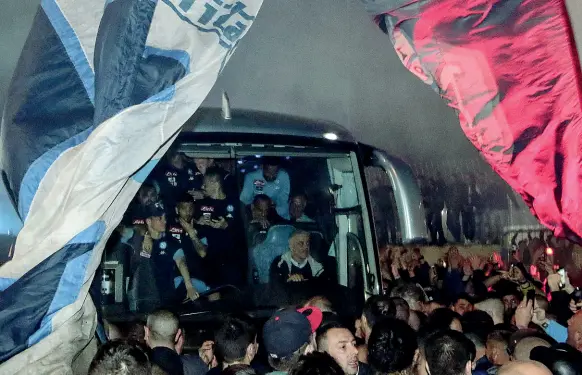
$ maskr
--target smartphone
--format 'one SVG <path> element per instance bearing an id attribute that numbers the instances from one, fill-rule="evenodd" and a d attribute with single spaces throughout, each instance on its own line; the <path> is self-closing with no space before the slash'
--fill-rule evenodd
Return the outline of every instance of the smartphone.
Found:
<path id="1" fill-rule="evenodd" d="M 526 302 L 532 301 L 532 305 L 534 303 L 535 295 L 535 290 L 531 290 L 531 289 L 527 291 L 526 298 Z"/>
<path id="2" fill-rule="evenodd" d="M 561 287 L 565 286 L 566 278 L 566 273 L 564 269 L 565 268 L 560 268 L 557 272 L 560 276 L 560 287 Z"/>

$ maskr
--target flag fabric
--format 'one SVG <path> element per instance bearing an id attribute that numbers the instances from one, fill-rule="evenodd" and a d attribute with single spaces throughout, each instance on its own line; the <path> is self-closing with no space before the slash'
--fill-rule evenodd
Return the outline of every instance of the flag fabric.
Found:
<path id="1" fill-rule="evenodd" d="M 494 170 L 515 190 L 522 196 L 534 215 L 557 235 L 579 240 L 582 236 L 582 159 L 582 122 L 581 117 L 582 83 L 579 59 L 565 0 L 362 0 L 382 31 L 388 35 L 399 57 L 407 69 L 437 92 L 457 113 L 464 133 Z"/>
<path id="2" fill-rule="evenodd" d="M 19 213 L 25 221 L 17 240 L 12 260 L 0 269 L 0 374 L 69 374 L 73 357 L 93 338 L 96 322 L 96 310 L 87 292 L 101 257 L 105 242 L 118 223 L 140 185 L 177 135 L 183 123 L 195 112 L 214 84 L 219 73 L 254 20 L 263 0 L 42 0 L 10 86 L 1 126 L 1 146 L 4 178 L 17 201 Z"/>

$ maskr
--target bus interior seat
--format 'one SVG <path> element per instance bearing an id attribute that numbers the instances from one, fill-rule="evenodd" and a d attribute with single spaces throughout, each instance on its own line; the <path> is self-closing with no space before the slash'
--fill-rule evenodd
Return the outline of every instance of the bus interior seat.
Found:
<path id="1" fill-rule="evenodd" d="M 309 231 L 310 237 L 310 255 L 317 261 L 321 263 L 323 262 L 327 255 L 328 250 L 325 245 L 325 241 L 322 233 L 318 231 Z"/>
<path id="2" fill-rule="evenodd" d="M 139 262 L 136 270 L 132 276 L 129 284 L 127 296 L 129 307 L 130 312 L 150 312 L 161 306 L 161 300 L 154 276 L 151 261 L 143 260 Z"/>
<path id="3" fill-rule="evenodd" d="M 269 283 L 269 272 L 271 264 L 276 257 L 281 255 L 286 252 L 289 248 L 288 242 L 291 235 L 296 229 L 291 225 L 275 225 L 269 229 L 265 241 L 257 245 L 251 250 L 252 258 L 252 263 L 255 269 L 258 273 L 260 283 Z"/>

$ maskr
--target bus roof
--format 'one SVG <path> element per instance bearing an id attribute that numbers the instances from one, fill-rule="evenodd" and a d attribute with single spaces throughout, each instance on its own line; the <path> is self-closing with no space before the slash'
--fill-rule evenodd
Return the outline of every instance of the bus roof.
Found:
<path id="1" fill-rule="evenodd" d="M 336 123 L 309 119 L 288 115 L 249 110 L 231 110 L 231 119 L 223 119 L 221 108 L 200 108 L 185 124 L 182 132 L 211 133 L 240 133 L 302 137 L 330 140 L 329 134 L 335 134 L 339 142 L 357 142 L 349 131 Z"/>

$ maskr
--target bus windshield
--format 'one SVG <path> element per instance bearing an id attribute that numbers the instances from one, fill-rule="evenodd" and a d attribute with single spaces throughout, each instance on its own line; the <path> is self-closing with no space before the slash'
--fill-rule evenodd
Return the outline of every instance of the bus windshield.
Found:
<path id="1" fill-rule="evenodd" d="M 216 310 L 225 306 L 254 310 L 303 303 L 313 296 L 322 295 L 337 305 L 356 310 L 364 299 L 364 274 L 368 261 L 367 247 L 371 243 L 369 222 L 357 157 L 355 151 L 331 152 L 314 147 L 269 147 L 262 145 L 220 145 L 182 144 L 167 153 L 141 187 L 118 229 L 107 245 L 102 265 L 101 288 L 101 302 L 105 316 L 148 312 L 161 307 L 172 308 L 185 314 Z"/>

